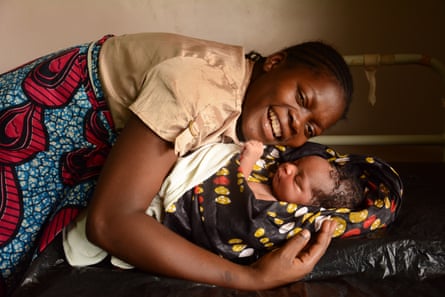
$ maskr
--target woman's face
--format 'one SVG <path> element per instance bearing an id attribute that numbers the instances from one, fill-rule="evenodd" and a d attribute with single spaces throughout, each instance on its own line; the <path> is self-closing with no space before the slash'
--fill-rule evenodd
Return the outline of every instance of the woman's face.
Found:
<path id="1" fill-rule="evenodd" d="M 307 156 L 292 162 L 287 162 L 280 165 L 272 179 L 272 192 L 275 198 L 280 201 L 284 201 L 297 204 L 312 205 L 313 201 L 313 190 L 319 190 L 325 193 L 330 193 L 336 185 L 331 173 L 334 170 L 326 159 L 318 156 Z"/>
<path id="2" fill-rule="evenodd" d="M 308 138 L 319 135 L 342 117 L 345 107 L 345 101 L 343 97 L 343 92 L 336 80 L 324 74 L 318 74 L 305 67 L 289 67 L 285 65 L 285 54 L 279 53 L 268 57 L 263 66 L 264 72 L 254 79 L 249 85 L 243 105 L 243 109 L 241 117 L 241 127 L 244 139 L 248 140 L 252 139 L 260 141 L 266 144 L 279 144 L 297 147 L 305 143 Z"/>

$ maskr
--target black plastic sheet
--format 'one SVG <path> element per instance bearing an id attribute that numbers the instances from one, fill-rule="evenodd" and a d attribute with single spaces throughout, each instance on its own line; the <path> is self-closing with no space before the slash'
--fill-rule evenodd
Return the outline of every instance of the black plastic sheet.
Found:
<path id="1" fill-rule="evenodd" d="M 114 268 L 101 266 L 78 268 L 70 267 L 64 258 L 60 240 L 54 242 L 30 267 L 20 287 L 15 290 L 12 297 L 33 296 L 37 297 L 64 296 L 106 296 L 110 297 L 125 296 L 151 296 L 155 297 L 168 296 L 263 296 L 299 296 L 303 297 L 340 296 L 398 296 L 445 296 L 445 222 L 443 215 L 445 208 L 445 164 L 392 164 L 400 173 L 405 186 L 405 190 L 402 207 L 395 223 L 388 228 L 367 235 L 366 237 L 334 240 L 327 252 L 311 274 L 305 280 L 273 290 L 249 292 L 228 289 L 181 280 L 155 276 L 135 270 L 125 271 Z"/>

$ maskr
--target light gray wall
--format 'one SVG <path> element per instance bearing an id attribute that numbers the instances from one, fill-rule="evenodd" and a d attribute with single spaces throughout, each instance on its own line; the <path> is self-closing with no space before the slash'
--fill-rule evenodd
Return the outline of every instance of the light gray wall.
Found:
<path id="1" fill-rule="evenodd" d="M 120 34 L 145 31 L 158 31 L 173 32 L 230 43 L 241 44 L 248 49 L 257 49 L 266 55 L 285 46 L 304 41 L 320 39 L 329 42 L 344 54 L 379 53 L 417 53 L 428 54 L 445 62 L 445 0 L 361 0 L 129 0 L 0 0 L 0 72 L 4 72 L 22 63 L 51 51 L 79 43 L 97 39 L 107 33 Z M 361 69 L 353 69 L 356 90 L 348 118 L 331 129 L 327 134 L 444 134 L 444 106 L 445 88 L 438 76 L 432 70 L 419 66 L 381 67 L 377 73 L 377 104 L 373 107 L 367 103 L 368 84 Z M 400 147 L 346 147 L 347 151 L 370 151 L 390 160 L 436 160 L 442 158 L 442 146 Z"/>

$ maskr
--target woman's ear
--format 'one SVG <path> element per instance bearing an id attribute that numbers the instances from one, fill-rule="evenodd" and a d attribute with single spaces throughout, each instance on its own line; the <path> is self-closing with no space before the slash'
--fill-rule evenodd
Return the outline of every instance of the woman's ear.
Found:
<path id="1" fill-rule="evenodd" d="M 287 53 L 283 51 L 282 51 L 275 53 L 267 57 L 263 65 L 263 69 L 266 73 L 267 72 L 273 69 L 278 66 L 282 65 L 285 61 L 287 56 Z"/>

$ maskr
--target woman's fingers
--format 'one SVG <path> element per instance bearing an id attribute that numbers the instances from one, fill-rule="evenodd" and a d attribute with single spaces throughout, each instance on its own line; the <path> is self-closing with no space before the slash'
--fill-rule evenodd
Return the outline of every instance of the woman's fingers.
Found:
<path id="1" fill-rule="evenodd" d="M 317 264 L 320 259 L 325 253 L 331 241 L 334 232 L 336 227 L 336 222 L 332 220 L 326 220 L 323 224 L 321 229 L 318 233 L 314 241 L 307 246 L 308 247 L 304 249 L 296 255 L 296 260 L 298 260 L 311 268 L 310 269 L 311 271 L 316 264 Z"/>
<path id="2" fill-rule="evenodd" d="M 300 280 L 310 273 L 323 255 L 328 247 L 336 226 L 336 221 L 326 220 L 323 224 L 321 229 L 311 243 L 310 241 L 311 235 L 308 230 L 304 230 L 286 242 L 284 246 L 265 255 L 251 266 L 254 271 L 254 275 L 253 279 L 256 280 L 256 284 L 257 289 L 266 288 L 270 288 L 286 284 Z"/>
<path id="3" fill-rule="evenodd" d="M 307 244 L 311 237 L 311 235 L 309 231 L 305 229 L 304 229 L 291 239 L 282 247 L 282 251 L 281 251 L 285 257 L 287 257 L 291 260 L 295 259 L 303 250 Z"/>
<path id="4" fill-rule="evenodd" d="M 321 229 L 312 242 L 309 242 L 311 235 L 308 230 L 302 230 L 298 235 L 294 237 L 285 244 L 281 251 L 283 259 L 288 259 L 291 264 L 298 279 L 303 277 L 312 271 L 314 267 L 325 253 L 331 241 L 332 235 L 335 230 L 336 222 L 331 220 L 326 220 L 323 224 Z"/>

